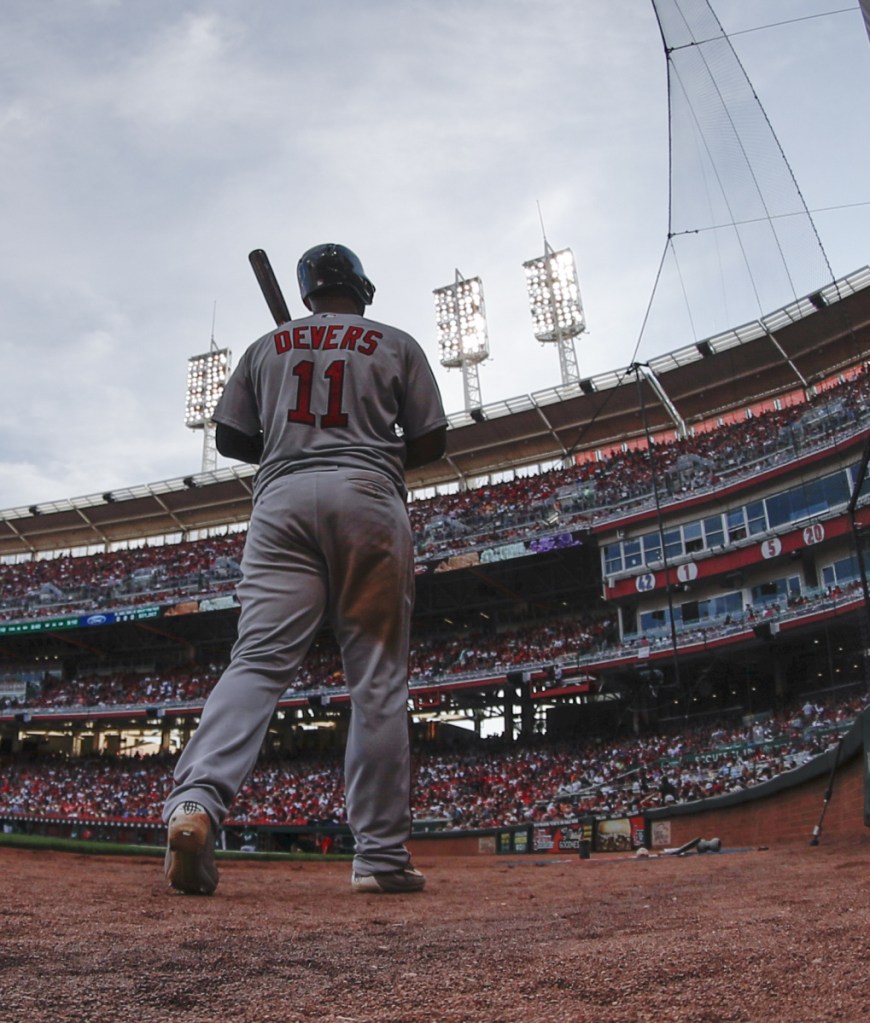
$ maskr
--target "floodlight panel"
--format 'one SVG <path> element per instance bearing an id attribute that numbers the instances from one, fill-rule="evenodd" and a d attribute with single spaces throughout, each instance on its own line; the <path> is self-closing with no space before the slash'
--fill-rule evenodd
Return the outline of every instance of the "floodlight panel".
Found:
<path id="1" fill-rule="evenodd" d="M 549 252 L 543 256 L 524 263 L 529 303 L 535 336 L 540 341 L 557 341 L 563 338 L 576 336 L 584 331 L 586 326 L 573 254 L 569 248 L 555 252 Z"/>
<path id="2" fill-rule="evenodd" d="M 188 367 L 185 412 L 185 425 L 191 428 L 203 427 L 211 421 L 215 408 L 230 374 L 231 356 L 229 349 L 217 349 L 189 358 Z"/>
<path id="3" fill-rule="evenodd" d="M 489 355 L 488 331 L 482 282 L 479 277 L 458 280 L 455 284 L 434 290 L 436 306 L 436 319 L 439 336 L 440 361 L 446 368 L 484 361 Z"/>

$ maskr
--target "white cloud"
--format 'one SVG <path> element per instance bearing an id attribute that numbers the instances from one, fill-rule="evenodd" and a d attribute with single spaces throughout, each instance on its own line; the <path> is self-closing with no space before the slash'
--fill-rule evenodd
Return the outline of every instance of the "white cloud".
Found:
<path id="1" fill-rule="evenodd" d="M 254 246 L 269 250 L 294 309 L 293 270 L 300 251 L 325 239 L 342 241 L 358 250 L 379 290 L 373 314 L 416 333 L 432 359 L 450 411 L 462 404 L 461 375 L 438 367 L 431 291 L 453 279 L 454 268 L 484 278 L 493 357 L 480 370 L 484 401 L 494 401 L 559 383 L 557 353 L 535 343 L 526 306 L 521 262 L 542 252 L 539 201 L 551 244 L 575 249 L 589 329 L 577 346 L 583 373 L 617 369 L 630 361 L 667 233 L 667 120 L 665 63 L 652 6 L 637 0 L 579 3 L 575 0 L 412 0 L 403 4 L 339 0 L 323 6 L 270 0 L 154 0 L 146 4 L 75 0 L 51 6 L 8 0 L 0 44 L 3 89 L 0 104 L 0 217 L 0 357 L 5 387 L 0 419 L 0 499 L 7 508 L 184 475 L 199 467 L 201 438 L 182 427 L 186 358 L 207 348 L 215 303 L 217 340 L 239 354 L 270 323 L 245 258 Z M 868 63 L 860 16 L 853 12 L 739 37 L 741 51 L 813 207 L 866 201 L 866 134 L 851 128 L 868 119 Z M 837 274 L 866 262 L 867 207 L 818 215 Z M 832 8 L 833 0 L 768 0 L 764 16 L 772 21 Z M 725 27 L 756 26 L 759 6 L 746 0 L 718 0 Z M 689 340 L 666 326 L 658 343 L 675 348 Z"/>

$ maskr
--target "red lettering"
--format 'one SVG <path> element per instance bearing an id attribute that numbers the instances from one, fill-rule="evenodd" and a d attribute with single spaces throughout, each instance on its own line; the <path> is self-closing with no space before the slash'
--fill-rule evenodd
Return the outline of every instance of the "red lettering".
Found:
<path id="1" fill-rule="evenodd" d="M 328 328 L 323 345 L 323 350 L 332 350 L 338 348 L 335 339 L 341 328 L 338 324 L 331 324 Z"/>
<path id="2" fill-rule="evenodd" d="M 334 360 L 323 372 L 324 378 L 328 381 L 327 410 L 320 418 L 320 425 L 325 428 L 340 428 L 348 426 L 348 416 L 342 409 L 345 366 L 344 360 Z M 288 422 L 310 426 L 316 425 L 317 419 L 311 408 L 312 391 L 315 363 L 309 360 L 303 360 L 293 365 L 293 373 L 298 379 L 296 406 L 288 411 Z"/>
<path id="3" fill-rule="evenodd" d="M 346 329 L 340 345 L 341 350 L 355 350 L 356 342 L 365 333 L 364 328 L 357 326 L 349 326 Z"/>
<path id="4" fill-rule="evenodd" d="M 294 327 L 292 332 L 294 349 L 309 349 L 310 345 L 304 340 L 304 336 L 308 329 L 308 328 L 304 326 Z"/>
<path id="5" fill-rule="evenodd" d="M 273 336 L 277 354 L 282 354 L 291 349 L 291 339 L 289 331 L 280 331 Z"/>
<path id="6" fill-rule="evenodd" d="M 311 347 L 314 349 L 321 349 L 322 344 L 326 329 L 324 326 L 311 325 Z"/>
<path id="7" fill-rule="evenodd" d="M 348 423 L 348 415 L 341 410 L 344 380 L 345 364 L 344 360 L 335 360 L 324 370 L 324 375 L 329 381 L 327 413 L 321 417 L 321 425 L 326 428 L 335 427 L 346 427 Z"/>
<path id="8" fill-rule="evenodd" d="M 316 418 L 310 409 L 314 363 L 309 361 L 303 361 L 293 365 L 293 374 L 298 377 L 297 400 L 296 407 L 288 411 L 288 421 L 313 426 L 316 422 Z"/>
<path id="9" fill-rule="evenodd" d="M 373 330 L 369 330 L 363 339 L 363 344 L 356 350 L 365 355 L 372 355 L 378 346 L 378 339 L 381 339 L 383 336 L 381 332 Z"/>

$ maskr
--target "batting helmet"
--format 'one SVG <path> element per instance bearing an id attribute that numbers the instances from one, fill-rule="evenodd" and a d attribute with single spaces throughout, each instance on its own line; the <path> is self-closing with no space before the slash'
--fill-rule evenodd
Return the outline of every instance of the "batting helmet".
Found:
<path id="1" fill-rule="evenodd" d="M 312 248 L 305 252 L 298 262 L 297 275 L 301 296 L 307 307 L 309 296 L 319 291 L 336 288 L 343 288 L 349 290 L 365 305 L 371 304 L 376 288 L 365 275 L 359 258 L 348 248 L 340 244 L 326 243 Z"/>

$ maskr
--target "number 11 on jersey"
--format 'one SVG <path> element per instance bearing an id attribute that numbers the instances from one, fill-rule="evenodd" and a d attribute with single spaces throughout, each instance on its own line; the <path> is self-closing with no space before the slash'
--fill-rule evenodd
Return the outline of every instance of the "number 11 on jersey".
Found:
<path id="1" fill-rule="evenodd" d="M 327 366 L 322 376 L 328 380 L 327 411 L 320 416 L 320 427 L 325 428 L 340 428 L 348 426 L 348 415 L 342 411 L 345 365 L 345 359 L 336 359 Z M 288 411 L 288 421 L 311 426 L 317 425 L 317 417 L 311 409 L 312 386 L 315 366 L 311 360 L 305 360 L 294 365 L 293 372 L 298 379 L 296 406 Z"/>

